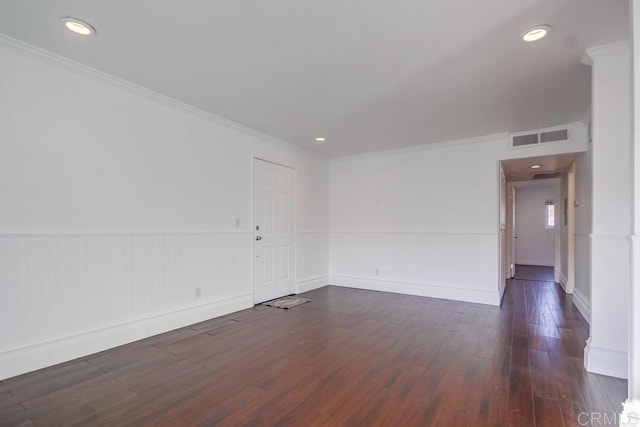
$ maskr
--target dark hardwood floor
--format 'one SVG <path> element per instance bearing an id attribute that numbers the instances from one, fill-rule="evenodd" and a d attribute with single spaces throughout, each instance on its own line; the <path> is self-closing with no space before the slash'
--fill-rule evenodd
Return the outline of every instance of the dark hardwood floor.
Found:
<path id="1" fill-rule="evenodd" d="M 618 412 L 626 394 L 626 381 L 586 373 L 583 367 L 583 349 L 589 328 L 570 301 L 555 283 L 511 280 L 501 307 L 351 289 L 328 287 L 304 294 L 313 301 L 288 310 L 259 306 L 46 369 L 0 382 L 0 425 L 171 425 L 310 425 L 479 426 L 588 425 L 594 414 Z"/>
<path id="2" fill-rule="evenodd" d="M 517 264 L 515 270 L 515 274 L 514 279 L 521 280 L 554 282 L 554 268 L 552 267 Z"/>

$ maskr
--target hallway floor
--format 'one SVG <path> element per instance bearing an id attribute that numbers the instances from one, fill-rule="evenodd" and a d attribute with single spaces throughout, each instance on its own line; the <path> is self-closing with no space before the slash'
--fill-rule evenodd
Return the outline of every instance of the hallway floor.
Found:
<path id="1" fill-rule="evenodd" d="M 516 264 L 515 273 L 514 279 L 519 280 L 537 281 L 548 282 L 554 282 L 554 267 L 540 266 L 534 266 L 528 265 Z"/>
<path id="2" fill-rule="evenodd" d="M 313 301 L 288 310 L 259 306 L 42 370 L 0 382 L 0 426 L 55 425 L 243 425 L 338 426 L 342 425 L 465 426 L 562 426 L 591 425 L 591 421 L 613 416 L 626 396 L 626 381 L 587 373 L 583 367 L 583 349 L 589 328 L 566 295 L 552 282 L 513 280 L 508 285 L 502 307 L 328 286 L 302 295 Z"/>

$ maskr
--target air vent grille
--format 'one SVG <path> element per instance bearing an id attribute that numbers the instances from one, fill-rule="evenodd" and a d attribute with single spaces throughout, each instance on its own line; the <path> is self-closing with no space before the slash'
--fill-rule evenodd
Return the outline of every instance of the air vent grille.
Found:
<path id="1" fill-rule="evenodd" d="M 542 143 L 568 140 L 568 129 L 563 129 L 559 130 L 544 132 L 540 133 L 540 142 Z"/>
<path id="2" fill-rule="evenodd" d="M 533 134 L 514 136 L 513 139 L 513 146 L 516 147 L 538 144 L 538 134 L 536 133 L 537 134 Z"/>
<path id="3" fill-rule="evenodd" d="M 515 133 L 511 134 L 510 142 L 512 148 L 526 147 L 544 143 L 559 142 L 569 141 L 570 137 L 569 129 L 565 128 L 557 128 L 544 131 Z"/>

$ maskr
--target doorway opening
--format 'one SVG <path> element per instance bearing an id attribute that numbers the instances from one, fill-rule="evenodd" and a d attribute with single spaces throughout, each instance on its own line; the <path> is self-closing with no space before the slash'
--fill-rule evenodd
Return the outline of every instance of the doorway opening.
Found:
<path id="1" fill-rule="evenodd" d="M 499 163 L 504 182 L 500 187 L 501 212 L 503 217 L 505 238 L 501 240 L 501 252 L 504 258 L 501 262 L 505 278 L 560 283 L 568 294 L 573 292 L 574 270 L 574 217 L 573 204 L 567 202 L 574 199 L 575 189 L 574 162 L 578 153 L 505 160 Z"/>
<path id="2" fill-rule="evenodd" d="M 556 209 L 559 190 L 559 178 L 509 183 L 511 190 L 512 215 L 511 222 L 508 226 L 511 232 L 512 240 L 512 278 L 527 280 L 546 279 L 545 281 L 559 281 L 557 257 L 561 228 L 556 219 Z"/>

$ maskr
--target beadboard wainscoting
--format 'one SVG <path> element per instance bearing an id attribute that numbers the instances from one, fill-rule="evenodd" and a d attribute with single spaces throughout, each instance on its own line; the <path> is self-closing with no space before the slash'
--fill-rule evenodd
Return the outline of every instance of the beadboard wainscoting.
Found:
<path id="1" fill-rule="evenodd" d="M 591 320 L 590 337 L 585 350 L 585 366 L 589 372 L 621 378 L 628 378 L 628 350 L 630 278 L 631 246 L 630 236 L 621 234 L 602 234 L 590 234 L 591 262 L 591 301 L 590 312 Z M 617 313 L 613 317 L 610 313 Z"/>
<path id="2" fill-rule="evenodd" d="M 489 265 L 498 265 L 498 232 L 480 232 L 380 231 L 376 232 L 333 232 L 331 238 L 331 274 L 330 283 L 334 285 L 449 299 L 495 305 L 500 305 L 498 269 L 485 268 Z"/>
<path id="3" fill-rule="evenodd" d="M 574 289 L 572 300 L 574 304 L 578 310 L 587 322 L 587 323 L 591 324 L 591 307 L 590 303 L 580 290 Z"/>
<path id="4" fill-rule="evenodd" d="M 298 281 L 297 286 L 297 293 L 302 293 L 321 288 L 327 286 L 329 283 L 329 277 L 331 276 L 325 275 L 320 275 L 318 276 L 304 279 Z"/>
<path id="5" fill-rule="evenodd" d="M 325 286 L 329 285 L 329 247 L 330 235 L 328 231 L 316 230 L 301 230 L 296 233 L 296 241 L 297 255 L 296 259 L 297 271 L 297 281 L 296 292 L 301 293 L 309 291 Z"/>
<path id="6" fill-rule="evenodd" d="M 573 295 L 573 302 L 586 321 L 591 325 L 591 244 L 589 235 L 584 233 L 577 233 L 574 235 L 575 239 L 575 283 Z"/>
<path id="7" fill-rule="evenodd" d="M 582 298 L 589 308 L 591 304 L 591 242 L 588 234 L 581 234 L 575 233 L 575 283 L 574 294 L 580 294 Z M 581 312 L 588 322 L 589 320 L 582 310 Z M 577 306 L 579 310 L 582 307 Z"/>
<path id="8" fill-rule="evenodd" d="M 204 232 L 200 233 L 116 234 L 72 234 L 0 235 L 0 280 L 3 284 L 0 299 L 0 378 L 5 378 L 89 354 L 252 306 L 253 302 L 251 275 L 251 232 Z"/>

